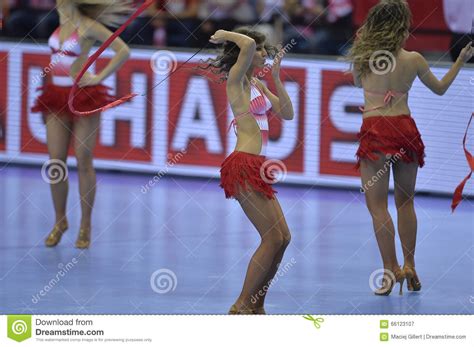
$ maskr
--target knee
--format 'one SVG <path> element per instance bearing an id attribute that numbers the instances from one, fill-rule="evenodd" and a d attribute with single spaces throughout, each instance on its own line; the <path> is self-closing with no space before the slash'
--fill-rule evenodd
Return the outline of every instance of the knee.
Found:
<path id="1" fill-rule="evenodd" d="M 281 234 L 283 240 L 282 247 L 286 248 L 289 244 L 291 240 L 291 234 L 287 226 L 283 226 L 285 227 L 282 227 Z"/>
<path id="2" fill-rule="evenodd" d="M 407 211 L 414 210 L 414 197 L 412 196 L 402 196 L 404 197 L 399 197 L 395 199 L 395 204 L 398 211 L 400 210 Z"/>
<path id="3" fill-rule="evenodd" d="M 262 243 L 266 243 L 267 245 L 271 245 L 272 249 L 278 251 L 282 249 L 285 249 L 289 244 L 291 240 L 291 235 L 289 231 L 287 230 L 282 232 L 279 227 L 275 227 L 270 230 L 269 231 L 262 239 Z"/>
<path id="4" fill-rule="evenodd" d="M 78 171 L 82 172 L 87 171 L 93 170 L 93 157 L 91 152 L 87 150 L 82 150 L 76 152 L 77 165 Z"/>
<path id="5" fill-rule="evenodd" d="M 387 205 L 386 204 L 382 204 L 378 206 L 370 205 L 368 205 L 368 209 L 371 216 L 374 221 L 380 221 L 384 222 L 388 219 L 390 218 L 390 214 L 389 214 Z"/>

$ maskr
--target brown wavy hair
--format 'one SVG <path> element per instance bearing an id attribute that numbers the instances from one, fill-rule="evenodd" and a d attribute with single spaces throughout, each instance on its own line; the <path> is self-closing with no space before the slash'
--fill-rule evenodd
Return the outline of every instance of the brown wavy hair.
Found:
<path id="1" fill-rule="evenodd" d="M 378 51 L 387 51 L 395 55 L 403 46 L 408 35 L 412 19 L 412 15 L 410 9 L 406 0 L 382 0 L 370 10 L 366 19 L 362 26 L 357 31 L 355 42 L 347 54 L 346 59 L 352 63 L 352 67 L 358 71 L 359 77 L 363 77 L 367 75 L 371 72 L 370 65 L 370 60 L 374 53 Z"/>
<path id="2" fill-rule="evenodd" d="M 221 83 L 227 80 L 228 74 L 233 65 L 237 62 L 240 53 L 240 49 L 234 42 L 226 41 L 222 46 L 221 51 L 216 58 L 209 58 L 206 60 L 201 62 L 196 69 L 208 71 L 220 78 L 216 82 Z M 266 36 L 261 32 L 254 30 L 250 27 L 240 27 L 232 31 L 234 32 L 245 35 L 255 40 L 257 46 L 263 44 L 270 58 L 274 58 L 278 51 L 276 47 L 268 44 L 266 44 Z"/>

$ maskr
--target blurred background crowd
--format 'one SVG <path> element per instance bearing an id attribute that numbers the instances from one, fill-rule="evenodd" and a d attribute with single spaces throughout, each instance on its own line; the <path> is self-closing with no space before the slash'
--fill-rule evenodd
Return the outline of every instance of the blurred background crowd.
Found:
<path id="1" fill-rule="evenodd" d="M 210 36 L 218 29 L 230 30 L 241 25 L 255 25 L 270 38 L 271 43 L 296 41 L 296 45 L 292 48 L 291 53 L 300 53 L 326 55 L 341 55 L 347 50 L 358 24 L 365 16 L 369 7 L 375 4 L 378 0 L 179 0 L 157 0 L 155 4 L 132 23 L 121 36 L 128 44 L 139 45 L 181 47 L 200 47 L 206 44 Z M 438 50 L 441 58 L 443 47 L 439 37 L 443 36 L 446 43 L 449 36 L 449 44 L 444 44 L 445 48 L 450 48 L 452 59 L 456 58 L 461 48 L 472 38 L 467 35 L 470 31 L 466 27 L 467 16 L 473 17 L 473 0 L 415 0 L 409 2 L 414 11 L 414 34 L 420 34 L 417 44 L 410 48 L 432 52 Z M 58 25 L 58 16 L 55 10 L 55 0 L 2 0 L 1 35 L 14 38 L 25 38 L 31 40 L 42 40 L 48 38 Z M 440 30 L 434 23 L 432 28 L 428 25 L 442 20 L 444 28 Z M 430 34 L 438 38 L 434 40 L 432 45 L 428 45 Z M 426 18 L 417 19 L 417 11 L 425 14 Z M 135 1 L 136 7 L 144 1 Z M 441 11 L 432 11 L 439 7 Z"/>

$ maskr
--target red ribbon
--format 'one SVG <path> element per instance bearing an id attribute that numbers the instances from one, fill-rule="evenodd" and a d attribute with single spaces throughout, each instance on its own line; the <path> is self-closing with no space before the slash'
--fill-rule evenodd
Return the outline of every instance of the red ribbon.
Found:
<path id="1" fill-rule="evenodd" d="M 464 137 L 463 142 L 463 146 L 467 161 L 471 171 L 457 187 L 454 193 L 451 206 L 453 212 L 462 200 L 462 194 L 464 187 L 466 183 L 471 177 L 474 170 L 474 159 L 471 153 L 467 150 L 466 145 L 467 134 L 469 129 L 469 127 L 474 116 L 473 112 L 469 121 Z"/>
<path id="2" fill-rule="evenodd" d="M 93 55 L 91 55 L 82 69 L 76 77 L 74 81 L 74 84 L 70 92 L 68 102 L 69 108 L 71 112 L 78 116 L 91 114 L 106 110 L 113 107 L 117 106 L 129 100 L 138 95 L 135 93 L 131 93 L 102 107 L 93 110 L 87 111 L 76 111 L 73 104 L 75 93 L 78 87 L 78 82 L 83 76 L 87 70 L 98 58 L 105 49 L 123 32 L 130 23 L 152 4 L 156 1 L 154 0 L 148 0 L 141 5 L 124 24 L 117 29 L 99 48 Z"/>

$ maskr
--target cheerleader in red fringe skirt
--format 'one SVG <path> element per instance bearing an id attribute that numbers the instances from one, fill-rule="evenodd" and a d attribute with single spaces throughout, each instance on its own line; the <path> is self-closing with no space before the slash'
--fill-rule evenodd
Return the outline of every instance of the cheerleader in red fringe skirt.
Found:
<path id="1" fill-rule="evenodd" d="M 69 144 L 72 140 L 77 161 L 82 216 L 79 233 L 76 243 L 77 248 L 86 248 L 90 246 L 91 216 L 96 188 L 96 180 L 92 154 L 95 146 L 100 114 L 93 114 L 89 116 L 77 116 L 71 113 L 68 106 L 68 96 L 73 84 L 73 77 L 78 73 L 85 62 L 94 43 L 106 41 L 112 34 L 106 27 L 118 24 L 120 16 L 132 10 L 127 1 L 85 0 L 57 0 L 57 9 L 60 19 L 60 25 L 49 39 L 49 45 L 52 51 L 49 68 L 51 72 L 49 83 L 40 88 L 42 92 L 32 109 L 33 112 L 42 112 L 47 130 L 47 145 L 51 162 L 60 163 L 65 168 Z M 79 88 L 74 101 L 75 108 L 79 111 L 90 110 L 104 105 L 114 100 L 105 86 L 100 83 L 117 69 L 129 57 L 129 49 L 121 39 L 116 39 L 111 46 L 116 53 L 108 65 L 97 75 L 86 73 L 79 83 Z M 55 224 L 45 242 L 47 246 L 56 246 L 60 241 L 63 234 L 68 228 L 66 213 L 66 203 L 69 183 L 65 180 L 50 182 L 56 219 Z"/>
<path id="2" fill-rule="evenodd" d="M 271 185 L 272 173 L 265 170 L 266 166 L 265 150 L 268 139 L 268 121 L 266 113 L 270 107 L 280 118 L 289 120 L 293 119 L 293 110 L 291 101 L 279 77 L 281 59 L 284 53 L 281 49 L 273 60 L 272 75 L 277 91 L 277 95 L 272 94 L 265 85 L 253 76 L 254 69 L 264 66 L 267 53 L 277 53 L 274 48 L 265 45 L 265 35 L 247 28 L 241 28 L 232 32 L 219 30 L 211 37 L 210 41 L 217 44 L 224 44 L 224 52 L 215 59 L 209 59 L 206 68 L 218 74 L 226 74 L 226 91 L 235 117 L 232 123 L 237 136 L 237 143 L 234 152 L 225 159 L 221 166 L 221 185 L 227 198 L 235 198 L 240 204 L 244 212 L 260 234 L 261 242 L 251 259 L 240 296 L 230 310 L 229 314 L 264 314 L 264 300 L 271 281 L 275 275 L 286 248 L 290 241 L 290 232 L 275 193 Z"/>
<path id="3" fill-rule="evenodd" d="M 385 270 L 381 288 L 374 292 L 378 295 L 389 295 L 394 285 L 400 282 L 400 295 L 406 278 L 408 291 L 418 291 L 422 288 L 415 269 L 415 250 L 417 230 L 417 221 L 414 206 L 415 185 L 418 167 L 424 166 L 424 145 L 408 106 L 408 92 L 417 76 L 434 94 L 442 95 L 447 91 L 465 62 L 472 57 L 473 49 L 470 44 L 466 46 L 458 59 L 441 81 L 433 75 L 426 60 L 419 53 L 406 51 L 403 46 L 408 37 L 411 20 L 411 12 L 405 0 L 384 0 L 371 9 L 366 20 L 358 32 L 356 40 L 348 55 L 348 59 L 352 62 L 352 69 L 356 86 L 364 88 L 365 102 L 362 127 L 358 135 L 360 144 L 357 153 L 357 167 L 361 170 L 362 190 L 365 194 L 367 206 L 372 217 L 375 233 Z M 404 267 L 400 267 L 396 256 L 394 239 L 395 233 L 393 222 L 387 208 L 390 170 L 393 170 L 395 189 L 394 193 L 398 219 L 398 230 L 404 254 Z"/>

